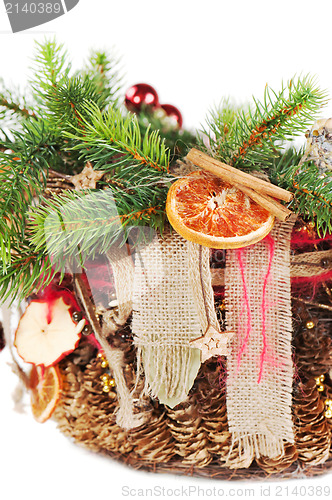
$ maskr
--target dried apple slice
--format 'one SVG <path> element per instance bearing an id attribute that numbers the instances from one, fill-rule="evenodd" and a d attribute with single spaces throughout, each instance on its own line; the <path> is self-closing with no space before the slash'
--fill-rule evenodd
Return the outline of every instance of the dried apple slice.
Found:
<path id="1" fill-rule="evenodd" d="M 85 325 L 85 318 L 77 323 L 73 321 L 70 310 L 71 306 L 66 304 L 61 297 L 51 301 L 43 301 L 37 300 L 30 303 L 20 320 L 15 336 L 15 340 L 14 344 L 20 357 L 26 362 L 47 367 L 57 363 L 76 348 L 81 336 L 81 332 Z"/>

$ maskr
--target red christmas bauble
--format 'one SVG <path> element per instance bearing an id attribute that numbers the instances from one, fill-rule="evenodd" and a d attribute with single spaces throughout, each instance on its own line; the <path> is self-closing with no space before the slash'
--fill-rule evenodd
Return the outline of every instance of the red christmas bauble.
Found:
<path id="1" fill-rule="evenodd" d="M 143 104 L 148 105 L 152 107 L 159 107 L 159 100 L 158 95 L 155 89 L 151 86 L 143 83 L 139 83 L 134 85 L 127 90 L 125 98 L 125 104 L 128 110 L 136 112 L 140 111 Z"/>
<path id="2" fill-rule="evenodd" d="M 170 104 L 163 104 L 160 106 L 166 113 L 166 115 L 170 117 L 175 119 L 177 122 L 180 129 L 182 126 L 183 120 L 181 112 L 174 106 Z"/>

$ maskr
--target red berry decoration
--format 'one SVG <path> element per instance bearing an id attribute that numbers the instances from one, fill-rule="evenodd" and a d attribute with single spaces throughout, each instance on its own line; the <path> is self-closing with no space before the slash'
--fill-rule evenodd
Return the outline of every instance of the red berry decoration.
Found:
<path id="1" fill-rule="evenodd" d="M 136 112 L 139 112 L 144 104 L 150 106 L 154 108 L 159 107 L 159 100 L 158 95 L 155 89 L 151 86 L 143 83 L 138 84 L 134 85 L 127 90 L 125 98 L 125 104 L 128 110 Z"/>
<path id="2" fill-rule="evenodd" d="M 162 104 L 160 107 L 165 111 L 166 115 L 170 117 L 175 119 L 177 122 L 180 129 L 182 126 L 183 120 L 181 112 L 174 106 L 170 104 Z"/>

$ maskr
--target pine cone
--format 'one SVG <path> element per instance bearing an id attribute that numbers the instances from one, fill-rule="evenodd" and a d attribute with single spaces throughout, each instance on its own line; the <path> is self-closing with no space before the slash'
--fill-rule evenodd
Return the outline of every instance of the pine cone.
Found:
<path id="1" fill-rule="evenodd" d="M 175 454 L 174 440 L 166 422 L 165 414 L 154 410 L 146 424 L 136 429 L 132 429 L 129 435 L 129 441 L 133 446 L 133 450 L 132 454 L 136 454 L 140 460 L 156 463 L 167 463 Z"/>
<path id="2" fill-rule="evenodd" d="M 221 466 L 231 469 L 248 469 L 252 463 L 254 459 L 254 454 L 243 454 L 241 453 L 237 442 L 231 447 L 231 433 L 230 435 L 227 453 L 227 461 L 222 460 Z"/>
<path id="3" fill-rule="evenodd" d="M 91 413 L 92 427 L 97 436 L 96 443 L 102 449 L 109 452 L 124 454 L 131 452 L 132 448 L 128 441 L 128 435 L 126 431 L 117 425 L 116 420 L 116 413 L 118 409 L 118 403 L 115 387 L 115 392 L 104 393 L 102 389 L 102 384 L 100 378 L 104 371 L 100 364 L 99 360 L 94 360 L 87 368 L 85 372 L 84 384 L 87 394 L 87 400 L 86 407 L 91 409 L 87 412 Z"/>
<path id="4" fill-rule="evenodd" d="M 90 343 L 84 339 L 82 341 L 82 338 L 79 345 L 69 356 L 70 361 L 77 365 L 81 365 L 83 367 L 87 365 L 96 355 L 96 348 Z"/>
<path id="5" fill-rule="evenodd" d="M 205 467 L 211 462 L 212 456 L 208 449 L 210 443 L 208 437 L 207 432 L 202 425 L 202 418 L 199 413 L 197 402 L 195 395 L 191 395 L 186 401 L 178 405 L 172 410 L 167 407 L 167 424 L 175 441 L 175 447 L 176 453 L 181 456 L 183 465 L 192 466 L 199 468 Z"/>
<path id="6" fill-rule="evenodd" d="M 324 325 L 320 325 L 317 320 L 317 325 L 311 329 L 301 327 L 301 331 L 296 335 L 294 340 L 295 354 L 295 362 L 299 373 L 305 375 L 307 378 L 314 377 L 327 373 L 331 369 L 332 363 L 332 339 L 325 330 Z"/>
<path id="7" fill-rule="evenodd" d="M 197 389 L 199 401 L 199 413 L 202 418 L 202 428 L 206 431 L 209 442 L 208 447 L 209 452 L 214 455 L 218 455 L 220 460 L 226 460 L 230 447 L 231 436 L 228 430 L 226 399 L 225 386 L 220 387 L 222 376 L 221 371 L 224 367 L 213 364 L 205 363 L 202 368 L 200 376 L 197 383 Z"/>
<path id="8" fill-rule="evenodd" d="M 296 461 L 298 456 L 295 444 L 293 444 L 286 443 L 285 446 L 285 450 L 284 454 L 279 457 L 273 459 L 266 457 L 261 457 L 258 459 L 256 458 L 257 465 L 269 475 L 272 474 L 280 473 L 288 468 Z"/>
<path id="9" fill-rule="evenodd" d="M 82 441 L 90 448 L 94 450 L 98 449 L 94 443 L 95 436 L 89 426 L 88 417 L 85 411 L 86 397 L 86 392 L 83 386 L 83 374 L 79 366 L 78 366 L 67 360 L 60 363 L 59 367 L 62 375 L 63 384 L 61 398 L 55 411 L 53 417 L 57 420 L 59 428 L 62 432 L 78 441 Z"/>
<path id="10" fill-rule="evenodd" d="M 62 389 L 60 402 L 56 409 L 56 413 L 62 414 L 64 418 L 78 418 L 83 413 L 83 409 L 80 403 L 84 401 L 86 396 L 83 386 L 83 374 L 80 367 L 76 365 L 67 359 L 59 364 L 62 377 Z"/>
<path id="11" fill-rule="evenodd" d="M 331 437 L 331 443 L 332 441 L 332 417 L 329 416 L 332 408 L 332 404 L 326 404 L 327 401 L 332 401 L 332 385 L 331 374 L 324 382 L 325 390 L 322 396 L 322 399 L 324 403 L 324 409 L 325 409 L 324 413 L 327 420 L 328 427 L 330 431 Z M 332 447 L 331 449 L 331 454 L 332 452 Z"/>
<path id="12" fill-rule="evenodd" d="M 202 418 L 202 428 L 206 431 L 209 442 L 208 447 L 208 451 L 213 455 L 217 455 L 221 467 L 225 467 L 233 469 L 245 468 L 249 467 L 253 460 L 253 457 L 241 456 L 237 445 L 232 446 L 232 437 L 228 427 L 225 378 L 226 372 L 223 363 L 205 363 L 202 368 L 197 383 L 199 413 Z"/>
<path id="13" fill-rule="evenodd" d="M 311 379 L 300 384 L 294 394 L 293 407 L 296 445 L 298 453 L 298 457 L 300 461 L 314 465 L 322 464 L 328 459 L 331 442 L 331 438 L 328 424 L 325 415 L 325 405 L 316 387 L 315 379 Z"/>
<path id="14" fill-rule="evenodd" d="M 62 396 L 54 415 L 61 430 L 66 434 L 81 442 L 93 450 L 124 454 L 129 453 L 133 448 L 128 442 L 127 433 L 115 423 L 115 414 L 118 407 L 116 393 L 112 391 L 108 393 L 103 392 L 100 378 L 104 371 L 97 359 L 92 361 L 83 372 L 80 367 L 66 360 L 59 364 L 63 377 L 63 385 Z"/>
<path id="15" fill-rule="evenodd" d="M 54 171 L 49 171 L 46 187 L 44 194 L 45 198 L 51 198 L 55 195 L 61 195 L 64 191 L 69 190 L 73 190 L 74 186 L 70 180 L 64 176 Z"/>

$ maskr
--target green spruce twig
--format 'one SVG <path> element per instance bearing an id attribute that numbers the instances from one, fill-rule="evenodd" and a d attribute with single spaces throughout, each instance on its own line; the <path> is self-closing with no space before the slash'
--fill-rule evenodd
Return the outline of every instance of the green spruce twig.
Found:
<path id="1" fill-rule="evenodd" d="M 140 198 L 139 203 L 134 204 L 132 200 L 138 194 L 133 190 L 129 193 L 120 192 L 116 193 L 109 189 L 91 192 L 67 192 L 60 196 L 56 196 L 48 202 L 47 206 L 42 205 L 31 214 L 30 227 L 32 234 L 31 242 L 38 251 L 47 248 L 52 257 L 59 265 L 67 260 L 72 267 L 79 258 L 80 263 L 88 259 L 93 259 L 97 255 L 106 253 L 113 244 L 120 241 L 124 243 L 130 235 L 131 227 L 146 226 L 162 230 L 165 219 L 164 214 L 164 204 L 160 204 L 160 197 L 151 186 L 150 189 L 140 190 Z M 152 205 L 158 200 L 160 205 Z"/>
<path id="2" fill-rule="evenodd" d="M 42 43 L 36 42 L 36 49 L 32 67 L 33 75 L 30 81 L 30 84 L 33 91 L 33 94 L 37 102 L 41 107 L 43 109 L 45 105 L 45 93 L 49 92 L 50 87 L 54 88 L 60 84 L 62 80 L 68 77 L 72 68 L 67 52 L 62 44 L 58 44 L 55 39 L 50 40 L 46 40 Z"/>
<path id="3" fill-rule="evenodd" d="M 34 112 L 29 110 L 25 107 L 23 106 L 21 107 L 18 103 L 11 100 L 8 100 L 7 98 L 0 94 L 0 108 L 2 107 L 9 111 L 10 111 L 14 114 L 18 114 L 25 118 L 36 118 L 36 116 Z"/>
<path id="4" fill-rule="evenodd" d="M 237 108 L 235 116 L 227 102 L 220 112 L 216 111 L 209 119 L 209 123 L 216 137 L 210 137 L 210 146 L 212 153 L 219 159 L 241 169 L 270 169 L 273 164 L 273 158 L 278 155 L 278 150 L 285 141 L 292 141 L 294 137 L 303 133 L 314 120 L 321 108 L 326 102 L 326 93 L 321 91 L 317 86 L 313 78 L 307 76 L 291 80 L 278 93 L 266 86 L 262 102 L 254 98 L 254 105 L 246 109 Z"/>
<path id="5" fill-rule="evenodd" d="M 124 170 L 128 166 L 135 172 L 138 177 L 144 177 L 147 168 L 150 175 L 155 171 L 163 175 L 169 171 L 169 152 L 157 131 L 147 130 L 142 138 L 139 125 L 135 115 L 129 114 L 124 117 L 118 109 L 110 107 L 104 114 L 95 103 L 91 102 L 83 105 L 85 116 L 79 115 L 80 127 L 74 127 L 72 132 L 65 131 L 64 136 L 77 142 L 72 149 L 80 151 L 80 156 L 93 163 L 96 169 L 111 170 L 118 168 L 126 175 L 132 175 L 130 171 Z"/>
<path id="6" fill-rule="evenodd" d="M 123 77 L 120 66 L 120 59 L 117 57 L 107 52 L 92 50 L 88 62 L 83 70 L 83 75 L 87 76 L 93 83 L 97 89 L 98 93 L 102 95 L 102 99 L 106 105 L 110 104 L 117 105 L 120 95 L 121 86 L 122 86 Z"/>
<path id="7" fill-rule="evenodd" d="M 332 174 L 321 175 L 317 166 L 312 162 L 306 162 L 299 170 L 299 164 L 304 152 L 304 148 L 296 149 L 293 147 L 288 149 L 284 152 L 280 152 L 279 156 L 274 159 L 274 163 L 270 173 L 270 177 L 272 182 L 294 193 L 294 197 L 289 207 L 295 212 L 305 219 L 310 219 L 315 222 L 318 232 L 324 236 L 328 232 L 332 232 Z"/>

